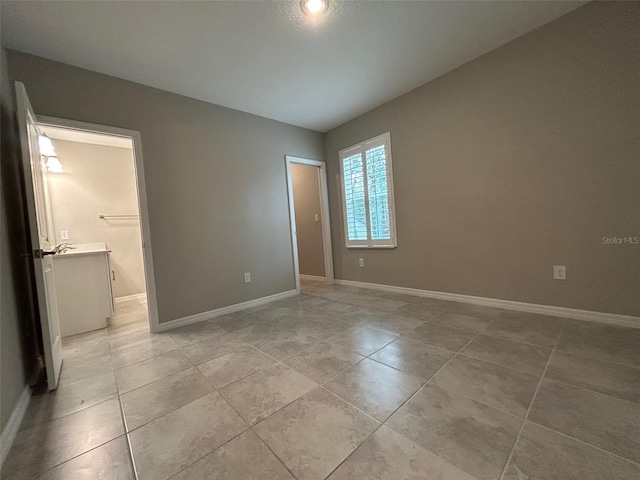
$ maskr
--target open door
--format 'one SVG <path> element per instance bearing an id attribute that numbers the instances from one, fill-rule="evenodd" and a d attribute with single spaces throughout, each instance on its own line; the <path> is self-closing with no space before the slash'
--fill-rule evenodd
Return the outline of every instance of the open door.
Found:
<path id="1" fill-rule="evenodd" d="M 21 82 L 16 82 L 17 115 L 20 135 L 30 235 L 33 250 L 32 259 L 34 268 L 37 297 L 44 347 L 48 388 L 52 390 L 56 388 L 62 364 L 62 348 L 54 276 L 52 256 L 55 252 L 52 249 L 46 210 L 44 168 L 38 142 L 38 125 L 24 86 Z"/>

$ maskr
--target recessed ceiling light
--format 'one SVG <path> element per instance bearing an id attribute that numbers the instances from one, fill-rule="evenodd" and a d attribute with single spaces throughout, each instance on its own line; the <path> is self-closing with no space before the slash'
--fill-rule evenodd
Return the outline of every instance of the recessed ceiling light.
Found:
<path id="1" fill-rule="evenodd" d="M 328 0 L 301 0 L 301 7 L 304 13 L 310 15 L 317 15 L 321 13 L 327 9 L 328 4 Z"/>

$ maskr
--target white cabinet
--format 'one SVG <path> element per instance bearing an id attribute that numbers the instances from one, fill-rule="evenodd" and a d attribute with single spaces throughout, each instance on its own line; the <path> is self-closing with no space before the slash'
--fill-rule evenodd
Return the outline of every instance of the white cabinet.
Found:
<path id="1" fill-rule="evenodd" d="M 104 243 L 94 244 L 74 245 L 74 249 L 54 256 L 54 272 L 60 322 L 61 333 L 63 337 L 107 327 L 107 318 L 113 314 L 113 302 L 109 256 L 109 251 Z"/>

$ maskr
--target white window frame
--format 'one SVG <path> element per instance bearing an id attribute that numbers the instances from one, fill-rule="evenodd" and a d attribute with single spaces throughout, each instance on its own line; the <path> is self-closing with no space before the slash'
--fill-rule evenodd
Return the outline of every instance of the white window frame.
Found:
<path id="1" fill-rule="evenodd" d="M 394 191 L 393 186 L 393 177 L 390 132 L 385 133 L 340 151 L 339 158 L 341 176 L 340 180 L 342 196 L 344 232 L 345 244 L 347 248 L 397 248 L 397 242 Z M 366 151 L 372 148 L 384 144 L 385 150 L 390 229 L 391 238 L 388 240 L 373 240 L 371 237 L 371 225 L 369 205 L 369 199 L 366 168 Z M 345 191 L 344 172 L 344 165 L 343 160 L 359 152 L 362 156 L 364 175 L 365 204 L 367 225 L 367 240 L 349 240 L 349 233 L 347 221 L 347 208 Z"/>

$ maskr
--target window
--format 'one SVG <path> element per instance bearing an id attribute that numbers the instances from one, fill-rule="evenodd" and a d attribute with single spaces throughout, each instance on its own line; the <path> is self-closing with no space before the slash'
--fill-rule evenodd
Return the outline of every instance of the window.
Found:
<path id="1" fill-rule="evenodd" d="M 344 150 L 339 153 L 342 178 L 346 247 L 351 248 L 392 248 L 397 246 L 395 224 L 390 137 L 389 132 Z"/>

